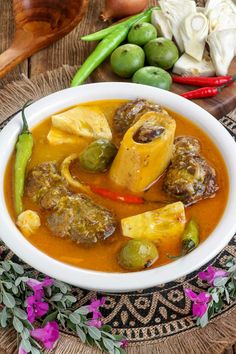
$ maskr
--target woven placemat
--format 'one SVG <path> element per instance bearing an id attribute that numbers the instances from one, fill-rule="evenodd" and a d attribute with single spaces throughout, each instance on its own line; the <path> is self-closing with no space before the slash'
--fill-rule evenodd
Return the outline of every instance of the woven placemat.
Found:
<path id="1" fill-rule="evenodd" d="M 107 302 L 103 309 L 104 323 L 111 325 L 116 332 L 126 335 L 130 343 L 128 350 L 128 354 L 150 354 L 154 353 L 189 354 L 217 354 L 222 352 L 224 348 L 236 342 L 236 301 L 224 306 L 222 310 L 209 324 L 206 328 L 202 329 L 197 328 L 191 316 L 191 303 L 184 295 L 184 288 L 189 287 L 198 292 L 206 286 L 196 277 L 199 270 L 176 281 L 142 291 L 124 294 L 106 294 Z M 67 87 L 76 69 L 73 67 L 65 66 L 58 69 L 36 77 L 31 80 L 25 77 L 20 81 L 9 84 L 4 89 L 0 90 L 0 123 L 2 128 L 28 99 L 36 100 L 44 96 Z M 99 351 L 89 348 L 81 344 L 79 339 L 67 333 L 61 333 L 61 339 L 54 350 L 54 354 L 82 354 L 99 353 Z M 16 343 L 14 332 L 10 331 L 0 331 L 0 353 L 13 354 L 16 349 Z M 236 256 L 236 235 L 230 243 L 210 264 L 221 267 L 229 256 Z M 233 136 L 236 137 L 236 110 L 220 120 Z M 74 287 L 74 293 L 77 297 L 80 304 L 85 304 L 97 294 Z M 2 256 L 9 258 L 20 261 L 4 246 Z"/>

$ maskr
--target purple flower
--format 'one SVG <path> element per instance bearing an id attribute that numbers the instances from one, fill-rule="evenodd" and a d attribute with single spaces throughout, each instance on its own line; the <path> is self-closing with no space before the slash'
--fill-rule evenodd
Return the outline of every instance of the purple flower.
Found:
<path id="1" fill-rule="evenodd" d="M 92 319 L 88 321 L 87 324 L 89 326 L 95 327 L 99 329 L 100 328 L 102 327 L 102 321 L 98 319 Z"/>
<path id="2" fill-rule="evenodd" d="M 40 328 L 32 330 L 31 332 L 31 336 L 35 339 L 43 343 L 44 347 L 48 349 L 52 349 L 54 346 L 59 337 L 59 327 L 57 323 L 58 322 L 52 321 L 54 322 L 48 322 L 45 326 L 44 328 Z"/>
<path id="3" fill-rule="evenodd" d="M 101 312 L 100 313 L 99 308 L 105 304 L 106 300 L 105 296 L 100 299 L 95 299 L 91 300 L 91 301 L 90 305 L 86 306 L 88 307 L 88 311 L 93 314 L 93 320 L 98 319 L 102 317 Z"/>
<path id="4" fill-rule="evenodd" d="M 127 339 L 123 339 L 119 342 L 121 343 L 121 348 L 127 348 L 128 346 L 128 340 Z"/>
<path id="5" fill-rule="evenodd" d="M 35 279 L 32 279 L 32 278 L 27 281 L 27 285 L 32 288 L 32 289 L 35 293 L 44 291 L 43 290 L 43 287 L 48 287 L 53 285 L 54 281 L 54 280 L 48 277 L 44 277 L 46 278 L 41 282 Z"/>
<path id="6" fill-rule="evenodd" d="M 39 293 L 38 293 L 35 295 L 30 296 L 26 299 L 27 307 L 27 317 L 30 323 L 34 323 L 35 319 L 43 316 L 48 312 L 49 308 L 49 307 L 48 303 L 41 301 L 42 298 L 39 298 Z"/>
<path id="7" fill-rule="evenodd" d="M 21 347 L 20 346 L 18 353 L 19 354 L 27 354 L 23 348 Z"/>
<path id="8" fill-rule="evenodd" d="M 221 278 L 229 276 L 227 275 L 229 274 L 225 271 L 221 269 L 210 266 L 208 266 L 207 270 L 204 272 L 200 272 L 198 275 L 201 280 L 203 280 L 207 281 L 209 285 L 214 285 L 214 282 L 216 278 Z"/>
<path id="9" fill-rule="evenodd" d="M 197 294 L 193 291 L 190 289 L 185 289 L 185 293 L 188 298 L 193 301 L 192 312 L 194 317 L 202 317 L 206 312 L 208 308 L 207 304 L 211 299 L 211 295 L 204 291 L 198 294 Z"/>

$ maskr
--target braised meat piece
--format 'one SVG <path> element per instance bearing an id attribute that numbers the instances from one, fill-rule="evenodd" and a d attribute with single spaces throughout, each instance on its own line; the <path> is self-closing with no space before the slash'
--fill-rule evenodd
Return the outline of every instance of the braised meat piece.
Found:
<path id="1" fill-rule="evenodd" d="M 106 209 L 94 203 L 90 198 L 83 194 L 72 195 L 61 198 L 56 210 L 50 214 L 47 220 L 48 226 L 51 231 L 58 236 L 63 237 L 68 236 L 77 243 L 81 243 L 88 244 L 95 243 L 100 239 L 104 240 L 114 233 L 116 224 L 114 216 Z"/>
<path id="2" fill-rule="evenodd" d="M 114 124 L 114 127 L 116 131 L 120 136 L 124 135 L 127 130 L 134 124 L 135 124 L 142 115 L 148 112 L 153 111 L 162 113 L 166 113 L 161 106 L 155 104 L 143 99 L 136 99 L 138 100 L 131 101 L 123 105 L 119 108 L 117 110 L 115 113 L 113 120 Z"/>
<path id="3" fill-rule="evenodd" d="M 27 176 L 25 194 L 44 209 L 48 211 L 47 221 L 49 229 L 57 236 L 62 237 L 69 237 L 77 243 L 91 244 L 96 242 L 100 239 L 105 239 L 115 232 L 115 219 L 112 213 L 108 210 L 94 203 L 87 195 L 81 194 L 73 194 L 68 188 L 66 180 L 60 174 L 56 162 L 46 162 L 34 167 Z"/>
<path id="4" fill-rule="evenodd" d="M 67 188 L 67 183 L 65 179 L 59 174 L 57 164 L 54 162 L 45 162 L 33 168 L 29 173 L 27 177 L 26 182 L 25 194 L 35 202 L 45 209 L 52 209 L 56 207 L 62 196 L 65 196 L 69 194 L 69 190 Z"/>
<path id="5" fill-rule="evenodd" d="M 170 196 L 182 201 L 186 205 L 191 205 L 202 199 L 212 197 L 218 189 L 216 178 L 216 172 L 200 154 L 200 145 L 197 139 L 189 137 L 178 137 L 176 140 L 174 152 L 171 164 L 168 169 L 164 181 L 163 188 Z"/>

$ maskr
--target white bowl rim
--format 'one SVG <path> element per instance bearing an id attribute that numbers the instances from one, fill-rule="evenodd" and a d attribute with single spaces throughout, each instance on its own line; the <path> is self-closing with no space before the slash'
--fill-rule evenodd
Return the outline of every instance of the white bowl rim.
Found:
<path id="1" fill-rule="evenodd" d="M 230 184 L 228 202 L 223 216 L 216 228 L 206 240 L 196 249 L 186 256 L 172 263 L 153 269 L 140 272 L 128 273 L 115 273 L 101 272 L 84 269 L 63 263 L 47 255 L 32 245 L 19 231 L 12 220 L 7 210 L 4 194 L 4 175 L 7 163 L 14 146 L 21 127 L 20 112 L 8 123 L 0 133 L 0 146 L 4 146 L 0 162 L 0 209 L 1 221 L 0 236 L 7 246 L 24 261 L 36 269 L 50 276 L 80 287 L 88 289 L 109 292 L 125 292 L 143 289 L 169 282 L 193 272 L 208 262 L 224 248 L 232 237 L 236 229 L 236 220 L 232 211 L 236 209 L 236 182 L 236 161 L 236 145 L 232 137 L 222 125 L 210 114 L 196 104 L 170 92 L 147 86 L 129 83 L 108 82 L 84 85 L 59 91 L 37 101 L 27 108 L 27 115 L 29 126 L 32 127 L 52 114 L 76 104 L 105 99 L 126 99 L 145 98 L 161 104 L 189 119 L 202 128 L 218 146 L 227 166 Z"/>

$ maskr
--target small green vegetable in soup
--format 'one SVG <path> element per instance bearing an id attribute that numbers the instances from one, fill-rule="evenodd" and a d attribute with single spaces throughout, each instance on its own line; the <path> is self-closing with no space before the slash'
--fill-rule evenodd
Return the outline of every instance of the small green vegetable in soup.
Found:
<path id="1" fill-rule="evenodd" d="M 194 249 L 199 245 L 199 227 L 197 222 L 193 219 L 191 219 L 186 226 L 186 227 L 182 236 L 182 254 L 180 255 L 185 255 L 190 252 Z"/>
<path id="2" fill-rule="evenodd" d="M 147 61 L 150 65 L 160 67 L 163 69 L 167 70 L 171 68 L 175 63 L 178 60 L 179 56 L 178 50 L 176 46 L 173 41 L 170 40 L 162 37 L 160 37 L 150 41 L 145 45 L 144 50 L 146 55 Z"/>
<path id="3" fill-rule="evenodd" d="M 25 175 L 27 164 L 32 154 L 33 144 L 33 139 L 32 135 L 29 130 L 25 115 L 25 108 L 29 105 L 29 101 L 22 107 L 22 113 L 23 127 L 21 133 L 18 137 L 18 140 L 16 144 L 16 153 L 14 165 L 14 205 L 17 216 L 23 211 L 22 197 L 24 192 Z"/>
<path id="4" fill-rule="evenodd" d="M 121 77 L 125 78 L 129 78 L 130 77 L 139 69 L 144 66 L 145 59 L 145 55 L 143 49 L 140 47 L 136 45 L 132 44 L 125 44 L 116 49 L 112 54 L 110 59 L 111 65 L 113 72 L 114 72 Z"/>
<path id="5" fill-rule="evenodd" d="M 144 67 L 138 70 L 133 76 L 132 81 L 135 83 L 147 85 L 157 87 L 166 90 L 170 90 L 172 82 L 172 79 L 170 74 L 166 71 L 160 68 L 152 66 L 148 66 L 150 67 Z"/>
<path id="6" fill-rule="evenodd" d="M 117 148 L 116 147 L 113 143 L 106 139 L 100 139 L 95 141 L 88 145 L 88 147 L 81 153 L 79 158 L 80 164 L 84 169 L 93 172 L 102 172 L 106 170 L 114 158 L 117 152 Z"/>
<path id="7" fill-rule="evenodd" d="M 155 27 L 152 24 L 145 22 L 141 23 L 139 23 L 132 26 L 131 30 L 129 31 L 128 38 L 128 42 L 134 44 L 141 46 L 145 45 L 147 43 L 151 40 L 157 37 L 157 31 Z"/>
<path id="8" fill-rule="evenodd" d="M 158 251 L 156 247 L 152 242 L 145 240 L 137 239 L 139 240 L 130 240 L 124 247 L 121 251 L 118 256 L 118 261 L 120 266 L 128 270 L 135 271 L 141 270 L 149 267 L 157 260 L 159 256 Z"/>

